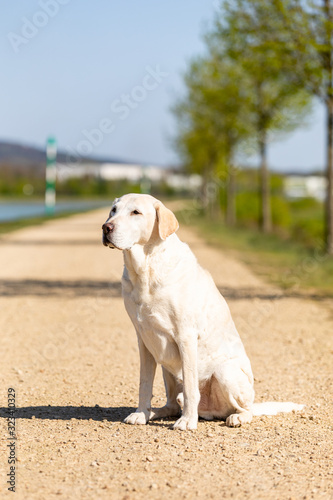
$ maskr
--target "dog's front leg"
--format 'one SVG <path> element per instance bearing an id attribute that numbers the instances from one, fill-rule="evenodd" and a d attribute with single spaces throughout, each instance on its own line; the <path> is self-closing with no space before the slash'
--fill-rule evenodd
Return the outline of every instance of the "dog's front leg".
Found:
<path id="1" fill-rule="evenodd" d="M 197 355 L 197 341 L 193 338 L 190 337 L 178 344 L 182 363 L 183 385 L 184 405 L 182 415 L 176 422 L 172 428 L 183 430 L 189 429 L 196 429 L 198 420 L 198 405 L 200 400 L 200 396 L 198 378 Z"/>
<path id="2" fill-rule="evenodd" d="M 138 409 L 123 420 L 128 424 L 145 424 L 149 421 L 151 403 L 154 377 L 156 369 L 156 361 L 143 342 L 139 334 L 138 335 L 138 341 L 140 357 L 140 377 L 139 400 Z"/>

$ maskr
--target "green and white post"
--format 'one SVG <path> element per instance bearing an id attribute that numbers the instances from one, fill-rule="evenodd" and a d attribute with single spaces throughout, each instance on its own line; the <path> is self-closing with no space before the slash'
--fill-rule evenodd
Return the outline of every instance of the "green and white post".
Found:
<path id="1" fill-rule="evenodd" d="M 56 196 L 56 165 L 57 147 L 55 138 L 49 137 L 47 141 L 46 150 L 46 179 L 45 202 L 45 211 L 47 215 L 53 215 L 55 210 Z"/>
<path id="2" fill-rule="evenodd" d="M 142 173 L 140 183 L 140 192 L 143 194 L 150 194 L 151 192 L 151 181 L 147 174 L 149 168 L 148 165 L 142 165 L 141 170 Z"/>

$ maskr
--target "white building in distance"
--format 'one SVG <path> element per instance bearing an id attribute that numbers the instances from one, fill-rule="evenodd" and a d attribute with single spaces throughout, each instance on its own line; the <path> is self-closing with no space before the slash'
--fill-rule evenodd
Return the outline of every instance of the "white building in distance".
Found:
<path id="1" fill-rule="evenodd" d="M 326 196 L 327 180 L 324 176 L 319 176 L 311 175 L 307 176 L 295 175 L 289 175 L 285 177 L 284 184 L 284 189 L 286 197 L 291 199 L 295 199 L 309 197 L 317 199 L 319 201 L 324 201 Z"/>
<path id="2" fill-rule="evenodd" d="M 57 163 L 57 179 L 60 181 L 65 181 L 70 178 L 82 178 L 87 176 L 100 178 L 109 181 L 114 181 L 125 180 L 133 184 L 141 182 L 145 180 L 153 184 L 164 183 L 168 186 L 176 190 L 183 190 L 181 189 L 194 190 L 199 189 L 202 183 L 202 179 L 200 175 L 195 174 L 187 175 L 172 170 L 150 165 L 131 164 L 121 163 L 95 163 L 65 164 Z"/>

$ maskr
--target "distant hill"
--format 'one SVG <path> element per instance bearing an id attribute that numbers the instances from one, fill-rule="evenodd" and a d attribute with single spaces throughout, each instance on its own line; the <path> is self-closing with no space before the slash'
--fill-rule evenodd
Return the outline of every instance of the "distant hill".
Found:
<path id="1" fill-rule="evenodd" d="M 25 146 L 17 144 L 5 142 L 0 142 L 0 163 L 6 163 L 27 164 L 45 162 L 45 153 L 41 150 L 35 147 Z"/>
<path id="2" fill-rule="evenodd" d="M 12 142 L 0 141 L 0 169 L 6 168 L 6 170 L 10 169 L 13 173 L 17 172 L 21 173 L 25 170 L 34 170 L 36 175 L 44 173 L 45 164 L 46 160 L 45 149 L 28 145 L 24 145 Z M 117 158 L 97 157 L 80 157 L 80 163 L 130 163 Z M 68 154 L 62 151 L 58 151 L 57 157 L 57 161 L 61 163 L 68 163 L 71 159 Z"/>

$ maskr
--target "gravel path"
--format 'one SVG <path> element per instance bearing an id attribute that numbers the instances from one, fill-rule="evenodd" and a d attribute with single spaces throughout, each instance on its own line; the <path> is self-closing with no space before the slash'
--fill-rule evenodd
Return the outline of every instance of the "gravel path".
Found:
<path id="1" fill-rule="evenodd" d="M 333 308 L 329 302 L 291 295 L 287 297 L 278 289 L 264 283 L 240 262 L 220 251 L 209 247 L 192 230 L 180 229 L 179 236 L 190 244 L 200 263 L 210 271 L 228 302 L 251 361 L 255 376 L 256 400 L 292 401 L 307 404 L 301 413 L 254 418 L 251 424 L 235 429 L 225 427 L 224 422 L 199 422 L 197 431 L 184 433 L 170 430 L 171 421 L 156 421 L 146 426 L 128 426 L 120 422 L 137 404 L 139 359 L 134 330 L 125 312 L 121 296 L 120 281 L 123 266 L 121 252 L 102 247 L 100 226 L 107 216 L 106 210 L 98 210 L 15 232 L 0 239 L 1 372 L 1 407 L 0 498 L 7 498 L 10 446 L 11 442 L 8 425 L 8 389 L 15 389 L 16 409 L 16 440 L 12 448 L 17 459 L 15 474 L 16 499 L 161 499 L 197 498 L 278 499 L 333 498 L 332 440 Z M 154 389 L 153 406 L 164 405 L 164 387 L 159 369 Z"/>

